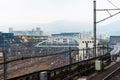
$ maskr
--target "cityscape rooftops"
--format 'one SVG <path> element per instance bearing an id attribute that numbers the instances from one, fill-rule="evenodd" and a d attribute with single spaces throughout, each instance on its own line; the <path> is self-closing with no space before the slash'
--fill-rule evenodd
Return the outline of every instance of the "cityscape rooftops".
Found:
<path id="1" fill-rule="evenodd" d="M 82 34 L 80 33 L 62 33 L 58 34 L 52 34 L 52 36 L 72 36 Z"/>
<path id="2" fill-rule="evenodd" d="M 113 43 L 115 44 L 120 43 L 120 36 L 110 36 L 110 41 L 108 42 Z"/>
<path id="3" fill-rule="evenodd" d="M 17 30 L 15 31 L 14 32 L 13 28 L 9 28 L 9 32 L 12 33 L 14 33 L 14 35 L 34 35 L 43 36 L 44 35 L 42 30 L 38 27 L 37 26 L 36 30 L 32 29 L 33 30 L 28 30 L 22 31 L 24 30 L 18 31 Z"/>

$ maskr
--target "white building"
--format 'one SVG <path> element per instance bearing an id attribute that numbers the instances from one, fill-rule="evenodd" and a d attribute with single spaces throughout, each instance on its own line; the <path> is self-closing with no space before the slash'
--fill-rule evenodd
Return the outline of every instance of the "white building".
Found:
<path id="1" fill-rule="evenodd" d="M 81 39 L 83 40 L 79 40 L 79 44 L 78 48 L 80 49 L 84 49 L 84 51 L 82 50 L 79 51 L 79 58 L 80 56 L 82 61 L 83 60 L 83 56 L 87 56 L 88 54 L 88 53 L 89 52 L 89 55 L 90 53 L 91 55 L 95 52 L 91 51 L 88 51 L 88 52 L 86 51 L 89 49 L 94 47 L 94 40 L 90 39 Z M 99 42 L 97 39 L 96 42 L 96 47 L 99 47 L 97 46 Z M 100 54 L 98 53 L 96 48 L 96 52 L 97 54 L 96 55 Z"/>
<path id="2" fill-rule="evenodd" d="M 77 48 L 82 50 L 79 50 L 79 55 L 76 55 L 76 60 L 80 59 L 80 57 L 82 61 L 83 60 L 83 56 L 88 56 L 88 52 L 87 52 L 86 48 L 93 48 L 94 46 L 94 40 L 92 38 L 91 34 L 87 33 L 62 33 L 58 34 L 54 34 L 52 35 L 53 39 L 52 37 L 53 41 L 60 43 L 61 43 L 65 44 L 64 43 L 68 44 L 72 46 L 74 45 L 74 46 L 79 47 Z M 96 40 L 96 48 L 97 46 L 99 42 L 100 41 Z M 93 52 L 92 50 L 90 54 L 93 54 Z M 84 51 L 84 53 L 82 49 L 86 49 Z M 97 53 L 97 50 L 96 51 Z"/>
<path id="3" fill-rule="evenodd" d="M 58 45 L 60 44 L 67 45 L 69 46 L 67 47 L 71 46 L 75 46 L 79 48 L 80 49 L 87 48 L 85 47 L 93 48 L 94 46 L 94 42 L 92 38 L 91 34 L 87 34 L 77 33 L 62 33 L 58 34 L 52 34 L 52 36 L 47 39 L 49 40 L 45 41 L 49 44 L 50 42 L 52 46 L 52 42 L 55 46 L 55 44 Z M 96 46 L 98 43 L 98 39 L 96 42 Z"/>
<path id="4" fill-rule="evenodd" d="M 83 54 L 83 50 L 80 50 L 80 49 L 93 48 L 94 46 L 94 40 L 92 38 L 91 34 L 86 33 L 88 34 L 78 33 L 62 33 L 58 34 L 52 34 L 51 38 L 50 38 L 45 42 L 47 43 L 43 42 L 44 44 L 42 45 L 46 44 L 48 44 L 44 46 L 46 46 L 50 45 L 51 47 L 53 43 L 53 46 L 59 46 L 63 47 L 64 46 L 69 47 L 69 46 L 73 47 L 77 47 L 79 50 L 79 56 L 77 53 L 76 56 L 76 60 L 80 59 L 80 57 L 82 61 L 83 59 L 84 54 L 86 57 L 87 55 L 87 51 L 85 50 Z M 40 45 L 38 43 L 37 47 L 38 47 L 43 44 L 41 42 Z M 98 39 L 96 42 L 96 45 L 98 45 Z M 92 52 L 91 52 L 92 54 L 94 53 Z"/>
<path id="5" fill-rule="evenodd" d="M 14 33 L 15 36 L 25 35 L 30 36 L 30 35 L 35 36 L 43 36 L 44 35 L 42 30 L 38 27 L 34 30 L 35 29 L 30 30 L 20 31 L 14 31 L 13 28 L 9 28 L 9 33 Z"/>
<path id="6" fill-rule="evenodd" d="M 9 32 L 11 33 L 15 33 L 13 34 L 17 37 L 19 37 L 23 39 L 23 37 L 26 39 L 31 40 L 35 42 L 44 41 L 42 40 L 47 40 L 48 38 L 48 36 L 44 34 L 42 30 L 38 27 L 34 30 L 35 29 L 30 30 L 18 31 L 14 31 L 13 28 L 9 28 Z"/>
<path id="7" fill-rule="evenodd" d="M 68 43 L 70 47 L 70 45 L 73 46 L 71 45 L 76 45 L 76 47 L 78 47 L 80 49 L 87 48 L 85 47 L 93 48 L 94 44 L 94 42 L 92 38 L 91 34 L 87 33 L 62 33 L 58 34 L 52 34 L 52 37 L 47 41 L 50 42 L 61 44 L 65 44 L 68 45 Z M 96 42 L 96 46 L 98 43 L 98 39 Z"/>

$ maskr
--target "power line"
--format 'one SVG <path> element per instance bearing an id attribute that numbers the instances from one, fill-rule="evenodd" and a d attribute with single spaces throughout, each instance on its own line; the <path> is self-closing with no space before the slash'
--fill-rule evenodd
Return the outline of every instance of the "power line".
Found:
<path id="1" fill-rule="evenodd" d="M 118 9 L 120 9 L 119 7 L 118 7 L 113 3 L 109 0 L 107 0 L 110 4 Z"/>
<path id="2" fill-rule="evenodd" d="M 109 16 L 110 17 L 107 17 L 101 20 L 96 22 L 97 23 L 104 21 L 120 13 L 120 12 L 118 12 L 114 14 Z"/>
<path id="3" fill-rule="evenodd" d="M 114 14 L 111 14 L 110 10 L 111 11 L 120 10 L 120 8 L 118 7 L 109 0 L 106 0 L 113 6 L 117 8 L 115 9 L 96 9 L 96 11 L 106 11 L 109 15 L 109 17 L 107 17 L 101 20 L 97 21 L 97 23 L 101 22 L 105 20 L 114 16 L 120 13 L 120 11 Z"/>

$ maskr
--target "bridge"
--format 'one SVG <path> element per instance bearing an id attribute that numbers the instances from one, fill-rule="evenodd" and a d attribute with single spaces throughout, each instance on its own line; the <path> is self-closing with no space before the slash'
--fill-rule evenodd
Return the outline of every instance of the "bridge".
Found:
<path id="1" fill-rule="evenodd" d="M 54 42 L 50 42 L 47 40 L 45 40 L 41 42 L 36 43 L 34 47 L 70 47 L 68 46 L 74 47 L 79 46 L 79 43 L 77 39 L 71 39 L 74 41 L 72 43 L 68 42 L 70 43 L 66 43 Z"/>

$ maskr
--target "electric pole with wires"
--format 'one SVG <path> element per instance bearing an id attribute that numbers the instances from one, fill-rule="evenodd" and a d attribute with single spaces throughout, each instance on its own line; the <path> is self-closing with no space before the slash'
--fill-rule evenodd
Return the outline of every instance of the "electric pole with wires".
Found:
<path id="1" fill-rule="evenodd" d="M 120 11 L 113 14 L 110 13 L 110 11 L 113 11 L 120 10 L 120 8 L 119 8 L 109 0 L 107 0 L 111 5 L 115 7 L 115 9 L 96 9 L 96 0 L 94 0 L 93 3 L 93 28 L 94 36 L 93 34 L 94 38 L 94 55 L 96 58 L 96 27 L 97 23 L 99 23 L 108 19 L 120 13 Z M 105 18 L 98 21 L 96 21 L 96 17 L 97 11 L 106 11 L 109 15 L 110 16 L 106 17 Z"/>

